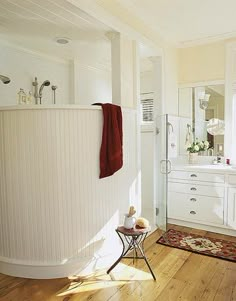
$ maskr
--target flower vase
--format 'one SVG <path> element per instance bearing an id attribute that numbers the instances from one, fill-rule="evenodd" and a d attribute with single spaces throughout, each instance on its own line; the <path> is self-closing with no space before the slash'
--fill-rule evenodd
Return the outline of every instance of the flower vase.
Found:
<path id="1" fill-rule="evenodd" d="M 189 163 L 192 164 L 196 164 L 198 161 L 198 153 L 189 153 Z"/>

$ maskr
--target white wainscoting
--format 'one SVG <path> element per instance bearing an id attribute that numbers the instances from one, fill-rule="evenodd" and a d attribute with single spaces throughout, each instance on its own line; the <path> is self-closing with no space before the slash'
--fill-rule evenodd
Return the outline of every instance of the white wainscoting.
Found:
<path id="1" fill-rule="evenodd" d="M 132 110 L 123 110 L 124 162 L 123 168 L 112 176 L 104 179 L 99 179 L 99 155 L 102 131 L 103 118 L 101 109 L 96 107 L 87 109 L 55 108 L 34 108 L 21 109 L 0 109 L 0 272 L 12 275 L 36 278 L 49 278 L 66 276 L 84 268 L 90 260 L 114 253 L 114 245 L 112 241 L 117 242 L 115 228 L 123 219 L 123 214 L 127 211 L 130 204 L 134 204 L 140 213 L 139 194 L 139 172 L 137 168 L 136 111 Z"/>

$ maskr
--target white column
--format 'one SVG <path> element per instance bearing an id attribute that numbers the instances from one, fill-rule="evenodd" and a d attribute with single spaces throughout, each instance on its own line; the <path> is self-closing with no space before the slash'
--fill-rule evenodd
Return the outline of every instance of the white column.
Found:
<path id="1" fill-rule="evenodd" d="M 70 103 L 75 104 L 79 104 L 79 62 L 76 60 L 72 60 L 70 64 L 71 82 L 71 98 Z"/>
<path id="2" fill-rule="evenodd" d="M 135 89 L 137 88 L 136 81 L 137 74 L 136 65 L 136 55 L 137 57 L 136 48 L 136 42 L 128 39 L 119 33 L 110 32 L 107 35 L 111 41 L 112 67 L 112 103 L 131 108 L 135 108 L 137 104 L 137 100 L 136 93 Z"/>

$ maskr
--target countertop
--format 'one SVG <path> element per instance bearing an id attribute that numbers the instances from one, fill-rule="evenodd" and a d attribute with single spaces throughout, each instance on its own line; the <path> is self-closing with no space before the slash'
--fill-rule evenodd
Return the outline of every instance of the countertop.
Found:
<path id="1" fill-rule="evenodd" d="M 173 171 L 178 170 L 184 170 L 197 171 L 209 173 L 225 173 L 236 174 L 236 165 L 217 164 L 184 164 L 178 165 L 176 164 L 171 166 Z"/>

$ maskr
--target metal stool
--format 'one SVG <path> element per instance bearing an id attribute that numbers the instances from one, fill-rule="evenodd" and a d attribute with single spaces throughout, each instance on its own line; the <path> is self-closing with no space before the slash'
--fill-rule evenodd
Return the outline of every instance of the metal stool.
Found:
<path id="1" fill-rule="evenodd" d="M 151 273 L 154 280 L 156 280 L 156 278 L 148 262 L 144 252 L 144 242 L 148 233 L 149 231 L 150 233 L 150 226 L 149 228 L 139 229 L 135 228 L 131 229 L 127 229 L 122 226 L 120 226 L 115 230 L 121 240 L 123 247 L 122 253 L 121 255 L 113 265 L 107 270 L 107 274 L 109 274 L 114 267 L 119 263 L 122 258 L 132 258 L 133 260 L 133 264 L 135 259 L 144 259 Z M 128 252 L 133 250 L 133 256 L 125 256 Z M 137 249 L 140 252 L 141 256 L 138 256 Z M 125 242 L 129 245 L 125 246 Z"/>

